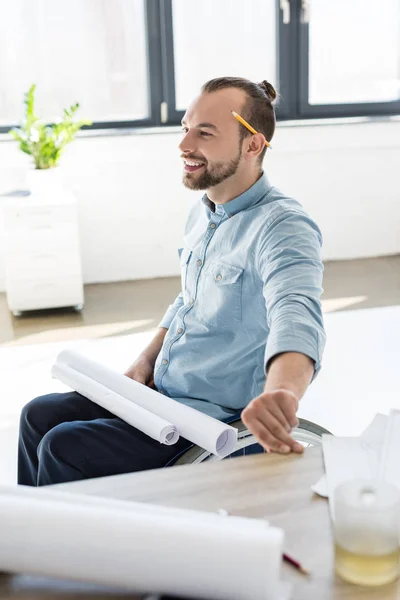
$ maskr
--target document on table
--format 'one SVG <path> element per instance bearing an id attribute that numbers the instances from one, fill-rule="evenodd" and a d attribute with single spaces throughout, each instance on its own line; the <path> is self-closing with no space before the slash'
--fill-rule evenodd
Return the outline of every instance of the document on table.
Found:
<path id="1" fill-rule="evenodd" d="M 342 462 L 349 460 L 352 465 L 353 459 L 351 456 L 347 458 L 342 456 L 348 449 L 345 445 L 352 444 L 357 446 L 359 451 L 361 446 L 366 453 L 372 470 L 372 476 L 376 478 L 379 474 L 379 465 L 381 458 L 381 454 L 389 417 L 385 415 L 378 413 L 373 420 L 362 433 L 359 438 L 335 438 L 336 440 L 341 439 L 347 440 L 350 439 L 359 439 L 361 443 L 355 442 L 334 442 L 336 450 L 338 443 L 343 450 L 339 450 L 338 459 Z M 323 497 L 329 498 L 328 482 L 326 473 L 310 488 L 316 493 Z M 347 476 L 349 471 L 344 471 Z M 338 469 L 342 468 L 339 464 Z M 326 436 L 328 438 L 334 436 Z M 328 440 L 327 444 L 331 443 Z"/>
<path id="2" fill-rule="evenodd" d="M 400 471 L 398 466 L 400 453 L 400 410 L 391 410 L 389 415 L 377 414 L 371 423 L 359 437 L 337 437 L 330 435 L 322 435 L 322 442 L 325 467 L 325 475 L 311 488 L 315 493 L 329 498 L 331 514 L 333 518 L 333 496 L 335 488 L 346 481 L 358 478 L 367 479 L 381 479 L 389 482 L 400 488 Z"/>

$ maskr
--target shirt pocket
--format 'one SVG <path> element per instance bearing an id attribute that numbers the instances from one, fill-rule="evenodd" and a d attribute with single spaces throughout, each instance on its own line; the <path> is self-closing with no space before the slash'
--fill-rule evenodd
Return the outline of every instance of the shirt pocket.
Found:
<path id="1" fill-rule="evenodd" d="M 187 275 L 188 267 L 192 253 L 192 251 L 188 248 L 179 248 L 178 251 L 180 261 L 181 271 L 181 283 L 184 302 L 186 303 L 188 294 L 187 291 Z"/>
<path id="2" fill-rule="evenodd" d="M 204 272 L 203 285 L 199 286 L 199 293 L 198 312 L 199 318 L 208 324 L 220 327 L 228 327 L 235 323 L 240 323 L 242 320 L 242 295 L 243 269 L 235 266 L 219 262 L 217 263 L 211 263 L 208 269 Z"/>

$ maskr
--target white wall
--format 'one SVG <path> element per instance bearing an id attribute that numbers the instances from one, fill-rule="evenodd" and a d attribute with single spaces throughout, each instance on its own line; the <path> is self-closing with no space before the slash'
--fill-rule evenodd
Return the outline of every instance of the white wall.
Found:
<path id="1" fill-rule="evenodd" d="M 188 207 L 200 194 L 188 191 L 181 185 L 181 166 L 177 147 L 181 134 L 173 130 L 167 133 L 137 134 L 80 138 L 70 146 L 62 161 L 63 176 L 68 186 L 78 196 L 83 270 L 85 283 L 113 281 L 173 275 L 178 273 L 177 253 Z M 299 200 L 321 227 L 324 237 L 324 259 L 343 259 L 400 253 L 400 120 L 304 126 L 279 125 L 273 141 L 273 150 L 268 152 L 264 167 L 272 183 Z M 0 192 L 24 187 L 24 174 L 30 159 L 18 150 L 15 142 L 0 141 Z M 4 290 L 3 250 L 0 244 L 0 290 Z"/>

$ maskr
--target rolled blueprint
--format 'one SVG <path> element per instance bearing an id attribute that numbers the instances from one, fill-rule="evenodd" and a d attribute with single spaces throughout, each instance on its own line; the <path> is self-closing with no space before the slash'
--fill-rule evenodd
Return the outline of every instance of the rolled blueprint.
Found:
<path id="1" fill-rule="evenodd" d="M 193 519 L 181 518 L 175 508 L 171 512 L 165 507 L 160 514 L 101 505 L 97 503 L 77 502 L 78 496 L 74 494 L 74 502 L 68 502 L 63 494 L 56 500 L 55 493 L 40 489 L 36 495 L 30 493 L 26 495 L 17 486 L 14 493 L 0 493 L 0 570 L 15 573 L 26 573 L 121 587 L 137 593 L 162 593 L 213 600 L 282 600 L 282 588 L 280 572 L 283 537 L 282 530 L 266 526 L 262 522 L 255 528 L 253 519 L 249 519 L 251 525 L 247 528 L 242 517 L 238 522 L 222 517 L 212 522 L 196 510 Z"/>
<path id="2" fill-rule="evenodd" d="M 221 458 L 227 456 L 235 449 L 237 438 L 237 430 L 230 426 L 216 419 L 187 406 L 129 378 L 72 350 L 64 350 L 58 355 L 57 364 L 67 365 L 138 405 L 156 415 L 174 424 L 181 435 L 193 443 L 198 445 Z"/>
<path id="3" fill-rule="evenodd" d="M 138 515 L 145 512 L 149 516 L 153 515 L 160 516 L 164 515 L 191 521 L 206 521 L 211 524 L 221 525 L 221 519 L 225 520 L 225 525 L 232 524 L 236 527 L 241 526 L 248 528 L 254 527 L 258 529 L 269 527 L 269 523 L 266 519 L 252 518 L 227 514 L 222 514 L 219 512 L 207 512 L 194 509 L 189 509 L 167 506 L 167 507 L 155 504 L 118 499 L 71 492 L 62 491 L 59 486 L 45 489 L 41 487 L 36 487 L 19 485 L 17 489 L 15 485 L 0 485 L 0 495 L 5 495 L 14 496 L 17 490 L 18 496 L 27 499 L 31 498 L 34 500 L 43 497 L 47 500 L 81 506 L 85 505 L 93 507 L 97 506 L 114 510 L 133 511 Z"/>
<path id="4" fill-rule="evenodd" d="M 64 364 L 55 364 L 52 368 L 52 376 L 58 379 L 78 392 L 114 414 L 128 423 L 159 442 L 166 445 L 171 445 L 177 442 L 179 438 L 179 433 L 176 427 L 169 422 L 142 408 L 83 374 Z"/>

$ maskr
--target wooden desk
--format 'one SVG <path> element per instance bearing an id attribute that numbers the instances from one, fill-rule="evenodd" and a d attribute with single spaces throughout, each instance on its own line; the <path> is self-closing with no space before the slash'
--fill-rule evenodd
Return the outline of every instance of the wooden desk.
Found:
<path id="1" fill-rule="evenodd" d="M 255 517 L 267 517 L 272 524 L 282 527 L 286 534 L 285 549 L 311 570 L 312 576 L 308 579 L 287 565 L 283 564 L 283 578 L 294 584 L 291 600 L 400 600 L 400 582 L 377 588 L 363 588 L 344 583 L 335 577 L 333 569 L 333 549 L 327 500 L 312 495 L 310 485 L 316 482 L 323 471 L 321 448 L 314 447 L 306 450 L 303 456 L 258 455 L 217 462 L 171 468 L 52 486 L 53 489 L 100 496 L 212 511 L 222 508 L 234 514 Z M 0 588 L 0 599 L 19 596 L 27 600 L 37 599 L 39 595 L 26 592 L 22 596 L 20 592 L 10 593 L 10 577 Z M 78 597 L 65 592 L 61 596 L 67 600 Z M 78 594 L 80 599 L 87 595 Z"/>

